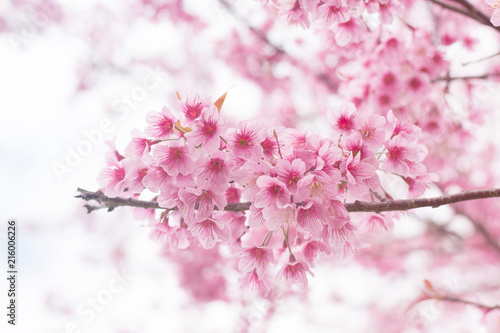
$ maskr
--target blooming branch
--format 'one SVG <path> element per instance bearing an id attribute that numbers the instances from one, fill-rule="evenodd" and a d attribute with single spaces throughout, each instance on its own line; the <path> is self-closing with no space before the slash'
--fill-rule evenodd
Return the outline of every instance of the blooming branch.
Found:
<path id="1" fill-rule="evenodd" d="M 401 200 L 389 200 L 382 202 L 370 202 L 356 201 L 353 203 L 346 203 L 345 206 L 348 212 L 375 212 L 377 213 L 385 211 L 402 211 L 424 207 L 437 207 L 464 201 L 476 200 L 494 197 L 500 197 L 500 189 L 489 189 L 491 190 L 466 191 L 454 194 L 431 198 L 425 198 Z M 129 198 L 119 198 L 121 197 L 112 198 L 105 195 L 100 191 L 93 192 L 78 188 L 79 195 L 75 196 L 86 201 L 94 200 L 103 205 L 97 206 L 85 205 L 89 213 L 96 209 L 106 208 L 110 211 L 117 207 L 121 206 L 138 207 L 148 209 L 166 209 L 158 205 L 157 201 L 148 201 Z M 250 209 L 251 202 L 244 202 L 242 203 L 228 203 L 223 210 L 233 212 L 245 211 Z"/>

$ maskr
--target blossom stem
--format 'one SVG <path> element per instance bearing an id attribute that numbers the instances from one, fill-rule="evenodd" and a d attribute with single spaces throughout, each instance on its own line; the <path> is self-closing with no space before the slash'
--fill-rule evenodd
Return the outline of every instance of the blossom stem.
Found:
<path id="1" fill-rule="evenodd" d="M 395 211 L 402 211 L 424 207 L 431 207 L 435 208 L 444 205 L 465 201 L 475 200 L 496 197 L 500 197 L 500 189 L 495 189 L 472 191 L 466 191 L 454 194 L 431 198 L 426 198 L 399 200 L 389 200 L 382 202 L 368 202 L 358 201 L 344 204 L 348 212 L 372 212 Z M 78 188 L 79 195 L 75 196 L 86 201 L 94 200 L 108 208 L 108 211 L 112 211 L 115 207 L 124 206 L 137 207 L 149 209 L 166 209 L 160 206 L 156 201 L 148 201 L 129 198 L 119 198 L 121 197 L 112 198 L 105 196 L 101 191 L 93 192 Z M 242 203 L 228 203 L 224 210 L 235 212 L 249 210 L 251 202 L 244 202 Z M 88 212 L 102 208 L 101 206 L 96 206 L 86 205 Z"/>

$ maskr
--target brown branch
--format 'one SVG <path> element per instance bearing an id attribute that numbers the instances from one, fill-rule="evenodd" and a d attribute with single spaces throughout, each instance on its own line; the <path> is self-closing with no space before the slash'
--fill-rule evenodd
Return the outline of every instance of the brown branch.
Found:
<path id="1" fill-rule="evenodd" d="M 428 0 L 431 2 L 444 8 L 455 12 L 468 17 L 482 24 L 490 27 L 500 32 L 500 27 L 495 27 L 491 22 L 489 17 L 474 6 L 466 0 L 450 0 L 460 5 L 460 7 L 452 5 L 442 1 L 438 0 Z"/>
<path id="2" fill-rule="evenodd" d="M 449 82 L 450 81 L 461 80 L 480 79 L 488 79 L 488 78 L 500 76 L 500 73 L 485 73 L 487 74 L 479 75 L 453 77 L 448 75 L 444 77 L 440 77 L 432 80 L 432 82 L 443 81 Z"/>
<path id="3" fill-rule="evenodd" d="M 442 296 L 437 296 L 438 300 L 450 302 L 455 303 L 461 303 L 467 305 L 471 305 L 476 307 L 485 309 L 489 311 L 496 309 L 500 309 L 500 305 L 490 306 L 472 301 L 464 300 L 456 297 Z"/>
<path id="4" fill-rule="evenodd" d="M 352 212 L 375 212 L 377 213 L 385 211 L 402 211 L 424 207 L 437 207 L 464 201 L 475 200 L 494 197 L 500 197 L 500 189 L 489 189 L 491 190 L 469 191 L 465 191 L 460 193 L 432 198 L 427 198 L 400 200 L 390 200 L 383 202 L 367 202 L 357 201 L 345 204 L 347 211 Z M 80 194 L 75 197 L 80 198 L 86 201 L 94 200 L 106 206 L 109 212 L 119 206 L 124 206 L 139 207 L 149 209 L 166 209 L 158 205 L 157 201 L 147 201 L 129 198 L 111 198 L 104 195 L 101 191 L 93 192 L 78 188 Z M 250 209 L 251 202 L 245 202 L 243 203 L 228 203 L 224 210 L 235 212 L 244 211 Z M 92 209 L 87 208 L 89 212 L 98 208 L 92 207 Z"/>

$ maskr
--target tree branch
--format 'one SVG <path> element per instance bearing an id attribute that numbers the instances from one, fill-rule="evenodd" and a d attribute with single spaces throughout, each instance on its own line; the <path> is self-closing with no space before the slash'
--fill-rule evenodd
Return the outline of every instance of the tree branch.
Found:
<path id="1" fill-rule="evenodd" d="M 375 212 L 377 213 L 385 211 L 402 211 L 424 207 L 437 207 L 464 201 L 475 200 L 494 197 L 500 197 L 500 189 L 489 189 L 491 190 L 469 191 L 465 191 L 460 193 L 431 198 L 425 198 L 401 200 L 389 200 L 382 202 L 366 202 L 358 201 L 344 204 L 348 212 Z M 147 201 L 130 198 L 111 198 L 104 195 L 101 191 L 93 192 L 78 188 L 79 195 L 75 196 L 86 201 L 95 200 L 111 211 L 115 208 L 121 206 L 139 207 L 149 209 L 167 209 L 159 206 L 156 201 Z M 228 203 L 224 210 L 229 211 L 236 212 L 248 210 L 251 204 L 249 201 L 242 203 Z M 101 206 L 94 206 L 86 205 L 87 209 L 89 213 L 97 209 L 104 208 Z"/>

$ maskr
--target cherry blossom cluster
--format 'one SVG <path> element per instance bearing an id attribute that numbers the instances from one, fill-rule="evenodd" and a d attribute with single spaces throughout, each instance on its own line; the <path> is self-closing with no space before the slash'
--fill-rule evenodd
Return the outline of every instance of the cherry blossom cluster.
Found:
<path id="1" fill-rule="evenodd" d="M 282 8 L 281 13 L 290 24 L 298 24 L 307 29 L 315 20 L 322 23 L 325 27 L 335 32 L 335 40 L 339 46 L 344 46 L 352 42 L 357 43 L 363 36 L 367 30 L 362 18 L 362 14 L 366 11 L 369 15 L 377 13 L 381 24 L 388 24 L 393 23 L 393 14 L 401 14 L 404 10 L 404 3 L 396 0 L 365 1 L 355 0 L 295 0 L 291 6 Z"/>
<path id="2" fill-rule="evenodd" d="M 98 178 L 103 193 L 110 197 L 138 197 L 142 194 L 152 193 L 159 206 L 165 208 L 152 224 L 152 237 L 167 242 L 172 248 L 183 249 L 193 246 L 211 249 L 218 245 L 227 245 L 233 255 L 239 258 L 238 268 L 242 275 L 241 283 L 265 295 L 273 287 L 275 279 L 289 288 L 306 289 L 309 270 L 322 255 L 348 256 L 364 245 L 356 236 L 358 230 L 391 230 L 392 222 L 389 215 L 370 214 L 360 221 L 353 222 L 343 203 L 345 199 L 386 200 L 388 194 L 380 187 L 380 176 L 385 174 L 396 175 L 406 181 L 410 193 L 421 194 L 430 178 L 422 162 L 427 153 L 426 147 L 418 143 L 420 129 L 409 122 L 400 122 L 390 111 L 386 117 L 361 113 L 350 103 L 330 112 L 329 121 L 332 137 L 322 138 L 318 135 L 283 127 L 271 128 L 255 120 L 242 121 L 235 127 L 228 126 L 219 112 L 223 102 L 211 103 L 209 99 L 194 97 L 179 101 L 180 114 L 175 114 L 165 107 L 162 111 L 147 113 L 145 133 L 137 131 L 122 155 L 115 149 L 108 155 L 107 164 Z M 250 202 L 249 210 L 233 209 L 225 210 L 229 203 Z"/>

